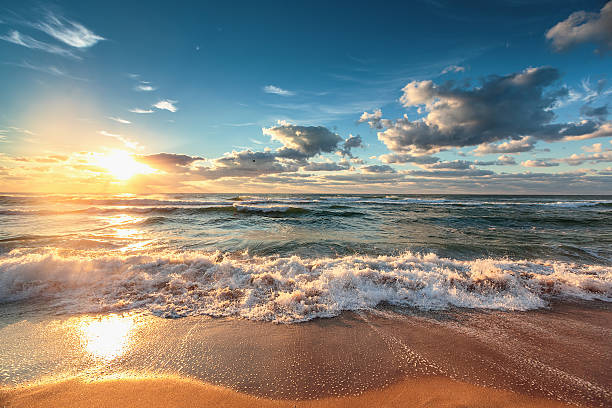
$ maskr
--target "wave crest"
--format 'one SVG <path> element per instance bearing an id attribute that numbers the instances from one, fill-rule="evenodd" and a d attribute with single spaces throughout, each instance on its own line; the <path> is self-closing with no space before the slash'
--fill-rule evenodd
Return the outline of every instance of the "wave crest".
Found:
<path id="1" fill-rule="evenodd" d="M 333 317 L 346 310 L 361 310 L 374 308 L 382 303 L 405 307 L 428 309 L 442 309 L 453 307 L 506 310 L 526 310 L 544 307 L 551 297 L 572 297 L 590 300 L 612 301 L 612 267 L 540 261 L 513 261 L 501 259 L 485 259 L 466 261 L 438 257 L 434 254 L 421 255 L 408 252 L 397 256 L 349 256 L 333 258 L 305 259 L 298 257 L 255 257 L 244 253 L 236 254 L 183 252 L 136 255 L 107 254 L 100 252 L 62 252 L 54 250 L 15 250 L 0 258 L 0 303 L 43 297 L 51 301 L 55 310 L 69 313 L 142 309 L 164 317 L 178 317 L 191 315 L 236 316 L 249 319 L 291 323 L 319 317 Z"/>

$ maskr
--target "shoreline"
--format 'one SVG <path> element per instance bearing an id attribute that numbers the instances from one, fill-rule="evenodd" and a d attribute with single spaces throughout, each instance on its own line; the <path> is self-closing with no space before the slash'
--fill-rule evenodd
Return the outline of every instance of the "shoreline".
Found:
<path id="1" fill-rule="evenodd" d="M 338 317 L 288 325 L 227 318 L 201 318 L 163 319 L 158 317 L 126 314 L 102 314 L 65 317 L 36 321 L 26 320 L 0 327 L 4 347 L 0 352 L 0 366 L 4 366 L 4 387 L 0 387 L 0 405 L 12 406 L 163 406 L 162 399 L 172 406 L 195 406 L 180 396 L 200 395 L 198 401 L 212 401 L 209 406 L 217 406 L 227 398 L 228 406 L 312 407 L 369 406 L 418 406 L 434 400 L 433 406 L 463 407 L 508 406 L 606 406 L 612 403 L 612 374 L 609 370 L 612 354 L 612 305 L 602 302 L 552 303 L 549 309 L 523 312 L 464 311 L 398 313 L 388 308 L 360 313 L 344 313 Z M 108 405 L 91 400 L 99 397 L 107 400 Z M 376 404 L 377 398 L 388 405 Z"/>
<path id="2" fill-rule="evenodd" d="M 239 407 L 257 406 L 264 408 L 302 407 L 321 408 L 348 407 L 460 407 L 481 408 L 493 406 L 501 408 L 506 407 L 528 408 L 535 407 L 545 408 L 579 406 L 565 404 L 555 400 L 529 396 L 511 391 L 479 386 L 442 377 L 407 378 L 383 388 L 369 390 L 358 395 L 354 395 L 305 400 L 290 400 L 262 398 L 196 380 L 172 376 L 164 378 L 127 378 L 87 382 L 77 379 L 72 379 L 36 385 L 7 388 L 0 388 L 0 404 L 8 408 L 57 406 L 77 408 L 84 407 L 113 407 L 122 406 L 138 408 L 175 407 Z"/>

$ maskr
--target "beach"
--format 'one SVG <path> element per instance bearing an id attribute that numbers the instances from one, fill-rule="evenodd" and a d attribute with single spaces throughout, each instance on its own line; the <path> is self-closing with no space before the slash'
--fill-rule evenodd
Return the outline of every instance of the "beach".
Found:
<path id="1" fill-rule="evenodd" d="M 416 312 L 399 314 L 389 310 L 372 313 L 346 313 L 338 317 L 291 325 L 231 319 L 190 318 L 170 319 L 131 315 L 84 316 L 5 326 L 0 333 L 7 341 L 2 364 L 24 365 L 21 384 L 1 390 L 3 402 L 7 407 L 34 406 L 279 406 L 329 407 L 352 406 L 415 406 L 474 407 L 497 406 L 564 406 L 605 407 L 612 402 L 611 356 L 612 310 L 606 303 L 553 304 L 552 309 L 517 313 L 452 311 L 443 313 Z M 27 376 L 37 377 L 44 365 L 53 368 L 53 374 L 28 382 Z M 86 325 L 102 324 L 105 329 L 92 335 Z M 75 329 L 87 334 L 85 338 L 74 333 Z"/>
<path id="2" fill-rule="evenodd" d="M 181 194 L 146 196 L 54 195 L 20 195 L 0 196 L 2 235 L 0 239 L 0 403 L 8 407 L 57 406 L 431 406 L 466 407 L 563 406 L 604 407 L 612 405 L 612 271 L 610 250 L 612 197 L 526 196 L 227 195 L 223 194 Z"/>

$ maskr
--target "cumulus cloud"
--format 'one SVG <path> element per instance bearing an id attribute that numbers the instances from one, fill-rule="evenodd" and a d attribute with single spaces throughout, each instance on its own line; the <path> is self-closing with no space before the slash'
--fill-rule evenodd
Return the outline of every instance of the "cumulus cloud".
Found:
<path id="1" fill-rule="evenodd" d="M 383 124 L 381 123 L 382 117 L 382 112 L 380 108 L 371 113 L 363 112 L 363 113 L 358 121 L 360 123 L 368 123 L 371 128 L 378 129 L 383 129 Z"/>
<path id="2" fill-rule="evenodd" d="M 463 170 L 473 168 L 473 162 L 464 160 L 455 160 L 453 161 L 440 161 L 435 163 L 429 164 L 426 167 L 430 169 L 444 169 Z"/>
<path id="3" fill-rule="evenodd" d="M 193 162 L 205 160 L 203 157 L 191 156 L 181 154 L 165 153 L 157 153 L 159 154 L 145 155 L 140 155 L 134 156 L 137 161 L 148 165 L 151 167 L 171 173 L 180 173 L 188 171 Z"/>
<path id="4" fill-rule="evenodd" d="M 0 36 L 0 40 L 2 40 L 28 48 L 32 49 L 36 49 L 62 56 L 78 59 L 81 58 L 69 50 L 62 47 L 37 40 L 27 35 L 21 33 L 15 30 L 11 30 L 7 35 Z"/>
<path id="5" fill-rule="evenodd" d="M 159 101 L 155 104 L 152 106 L 160 110 L 167 110 L 174 113 L 179 109 L 174 105 L 178 102 L 174 100 L 170 100 L 166 99 L 167 100 L 161 100 Z M 138 112 L 141 113 L 145 113 L 143 112 Z"/>
<path id="6" fill-rule="evenodd" d="M 480 86 L 473 87 L 468 84 L 460 85 L 450 81 L 439 85 L 430 80 L 411 82 L 404 87 L 400 101 L 406 108 L 417 107 L 421 119 L 411 120 L 407 114 L 394 121 L 383 119 L 376 113 L 362 115 L 361 122 L 367 121 L 374 128 L 385 127 L 384 131 L 378 132 L 378 137 L 392 152 L 428 153 L 436 152 L 450 148 L 487 144 L 507 139 L 522 141 L 521 146 L 482 147 L 480 153 L 489 150 L 493 153 L 510 153 L 512 149 L 532 149 L 534 140 L 556 141 L 563 139 L 602 137 L 607 135 L 606 125 L 597 121 L 587 120 L 576 123 L 552 123 L 555 118 L 553 109 L 559 98 L 567 95 L 567 88 L 552 87 L 559 78 L 559 72 L 553 67 L 528 68 L 521 72 L 503 76 L 488 76 Z M 530 136 L 535 139 L 524 139 Z"/>
<path id="7" fill-rule="evenodd" d="M 346 156 L 353 157 L 351 150 L 351 149 L 355 148 L 364 147 L 361 136 L 359 135 L 355 136 L 351 135 L 348 136 L 350 137 L 346 139 L 343 143 L 340 152 L 341 154 Z"/>
<path id="8" fill-rule="evenodd" d="M 302 126 L 282 123 L 277 126 L 268 128 L 262 128 L 263 134 L 268 135 L 273 139 L 282 143 L 285 146 L 276 152 L 280 157 L 296 159 L 312 157 L 321 153 L 327 153 L 335 151 L 342 138 L 325 127 L 321 126 Z"/>
<path id="9" fill-rule="evenodd" d="M 570 157 L 558 159 L 555 160 L 558 162 L 566 163 L 573 166 L 581 165 L 586 162 L 599 163 L 612 162 L 612 150 L 608 150 L 604 151 L 597 151 L 592 154 L 572 154 Z"/>
<path id="10" fill-rule="evenodd" d="M 582 43 L 594 43 L 598 45 L 597 52 L 603 52 L 612 50 L 612 1 L 610 1 L 598 12 L 594 12 L 578 11 L 571 14 L 567 19 L 560 22 L 547 31 L 546 38 L 551 41 L 554 49 L 558 51 L 563 51 Z"/>
<path id="11" fill-rule="evenodd" d="M 512 140 L 499 144 L 491 144 L 485 143 L 478 146 L 473 152 L 473 153 L 477 155 L 494 154 L 501 154 L 499 153 L 507 154 L 518 153 L 530 151 L 534 149 L 536 141 L 532 136 L 527 136 L 517 140 Z"/>
<path id="12" fill-rule="evenodd" d="M 525 167 L 555 167 L 560 165 L 558 164 L 560 163 L 542 159 L 539 159 L 535 160 L 528 160 L 521 162 L 521 165 Z"/>
<path id="13" fill-rule="evenodd" d="M 257 152 L 249 150 L 243 151 L 234 151 L 212 161 L 212 166 L 199 168 L 197 174 L 207 179 L 211 180 L 229 177 L 255 177 L 266 174 L 274 174 L 288 172 L 296 172 L 299 168 L 299 163 L 295 161 L 286 161 L 279 159 L 276 153 L 271 151 Z"/>
<path id="14" fill-rule="evenodd" d="M 263 88 L 264 93 L 274 94 L 284 96 L 291 96 L 295 94 L 294 92 L 287 90 L 281 88 L 273 85 L 268 85 Z"/>

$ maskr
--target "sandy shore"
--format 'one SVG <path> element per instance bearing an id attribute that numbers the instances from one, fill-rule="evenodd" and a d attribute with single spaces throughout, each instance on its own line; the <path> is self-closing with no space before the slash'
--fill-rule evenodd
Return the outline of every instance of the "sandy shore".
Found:
<path id="1" fill-rule="evenodd" d="M 87 383 L 77 380 L 28 387 L 3 390 L 0 399 L 0 403 L 7 407 L 114 407 L 140 407 L 144 408 L 167 407 L 259 407 L 267 408 L 286 407 L 428 407 L 475 407 L 538 407 L 543 408 L 569 406 L 555 401 L 527 396 L 512 392 L 476 386 L 439 377 L 432 377 L 404 380 L 383 389 L 368 391 L 358 396 L 334 397 L 303 401 L 274 400 L 256 397 L 224 388 L 192 380 L 171 377 L 163 379 L 133 379 L 113 380 Z"/>
<path id="2" fill-rule="evenodd" d="M 169 319 L 138 315 L 90 315 L 21 321 L 1 326 L 0 377 L 4 376 L 0 406 L 13 407 L 59 406 L 74 407 L 158 406 L 365 407 L 379 406 L 398 407 L 555 407 L 568 405 L 590 407 L 612 406 L 612 305 L 601 302 L 554 304 L 551 309 L 526 312 L 484 312 L 458 311 L 430 313 L 415 312 L 399 314 L 387 309 L 369 313 L 347 313 L 332 319 L 322 319 L 299 324 L 283 325 L 234 319 L 191 318 Z M 95 381 L 110 376 L 119 380 Z M 124 377 L 136 373 L 137 379 Z"/>

